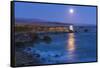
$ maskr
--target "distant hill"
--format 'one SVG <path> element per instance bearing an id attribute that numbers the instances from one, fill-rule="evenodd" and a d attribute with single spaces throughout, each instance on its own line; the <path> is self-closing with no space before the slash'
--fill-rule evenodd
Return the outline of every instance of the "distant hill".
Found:
<path id="1" fill-rule="evenodd" d="M 65 22 L 66 23 L 62 22 L 52 22 L 39 19 L 17 19 L 19 18 L 15 19 L 15 24 L 22 24 L 23 25 L 24 24 L 31 25 L 29 24 L 33 25 L 37 25 L 50 26 L 66 26 L 70 25 L 79 26 L 96 26 L 96 23 L 95 25 L 91 24 L 82 24 L 78 23 L 80 24 L 76 23 L 78 24 L 73 24 Z"/>
<path id="2" fill-rule="evenodd" d="M 15 22 L 15 24 L 22 24 L 23 25 L 24 24 L 31 25 L 29 24 L 33 25 L 37 25 L 50 26 L 63 26 L 74 25 L 69 23 L 56 22 L 52 22 L 46 21 L 39 19 L 16 19 Z"/>

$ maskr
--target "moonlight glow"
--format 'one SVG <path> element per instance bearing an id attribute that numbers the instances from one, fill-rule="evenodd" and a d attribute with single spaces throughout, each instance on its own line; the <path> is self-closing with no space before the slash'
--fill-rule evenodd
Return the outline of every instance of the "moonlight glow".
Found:
<path id="1" fill-rule="evenodd" d="M 74 11 L 73 9 L 69 9 L 69 11 L 71 14 L 75 12 Z"/>

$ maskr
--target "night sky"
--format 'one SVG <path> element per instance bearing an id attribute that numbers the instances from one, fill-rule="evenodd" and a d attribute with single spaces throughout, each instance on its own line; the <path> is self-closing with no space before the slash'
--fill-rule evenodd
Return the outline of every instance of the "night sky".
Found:
<path id="1" fill-rule="evenodd" d="M 15 18 L 18 19 L 38 19 L 54 22 L 68 23 L 75 24 L 80 24 L 82 25 L 87 24 L 96 25 L 96 7 L 82 6 L 78 6 L 66 5 L 62 5 L 48 4 L 32 3 L 16 2 L 15 3 Z M 70 12 L 70 9 L 73 9 L 73 13 Z"/>

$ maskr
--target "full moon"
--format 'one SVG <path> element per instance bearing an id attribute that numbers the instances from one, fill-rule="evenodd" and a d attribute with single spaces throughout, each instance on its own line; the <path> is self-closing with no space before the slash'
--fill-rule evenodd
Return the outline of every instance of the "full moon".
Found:
<path id="1" fill-rule="evenodd" d="M 69 9 L 69 11 L 71 14 L 75 12 L 74 11 L 71 7 L 71 9 Z"/>

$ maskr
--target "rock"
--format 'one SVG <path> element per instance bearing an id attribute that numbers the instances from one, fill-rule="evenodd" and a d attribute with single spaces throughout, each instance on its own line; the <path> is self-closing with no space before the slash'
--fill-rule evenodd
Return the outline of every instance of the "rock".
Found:
<path id="1" fill-rule="evenodd" d="M 38 54 L 35 54 L 33 55 L 37 57 L 40 58 L 40 55 Z"/>
<path id="2" fill-rule="evenodd" d="M 73 33 L 75 31 L 69 30 L 69 33 Z"/>
<path id="3" fill-rule="evenodd" d="M 56 54 L 55 57 L 59 57 L 60 56 Z"/>
<path id="4" fill-rule="evenodd" d="M 76 30 L 75 32 L 77 32 Z"/>
<path id="5" fill-rule="evenodd" d="M 14 54 L 16 54 L 15 57 L 16 55 L 15 60 L 16 66 L 18 66 L 22 65 L 20 66 L 25 65 L 32 65 L 39 64 L 40 63 L 38 58 L 34 56 L 30 55 L 32 54 L 28 55 L 27 53 L 18 51 Z M 31 63 L 30 64 L 30 62 L 31 62 Z"/>
<path id="6" fill-rule="evenodd" d="M 47 43 L 51 43 L 52 39 L 48 36 L 44 36 L 43 39 L 43 41 Z"/>
<path id="7" fill-rule="evenodd" d="M 31 42 L 37 43 L 38 42 L 39 44 L 40 40 L 40 36 L 39 38 L 38 34 L 34 33 L 29 33 L 29 37 L 31 38 Z"/>
<path id="8" fill-rule="evenodd" d="M 84 29 L 84 32 L 88 32 L 88 29 Z"/>

